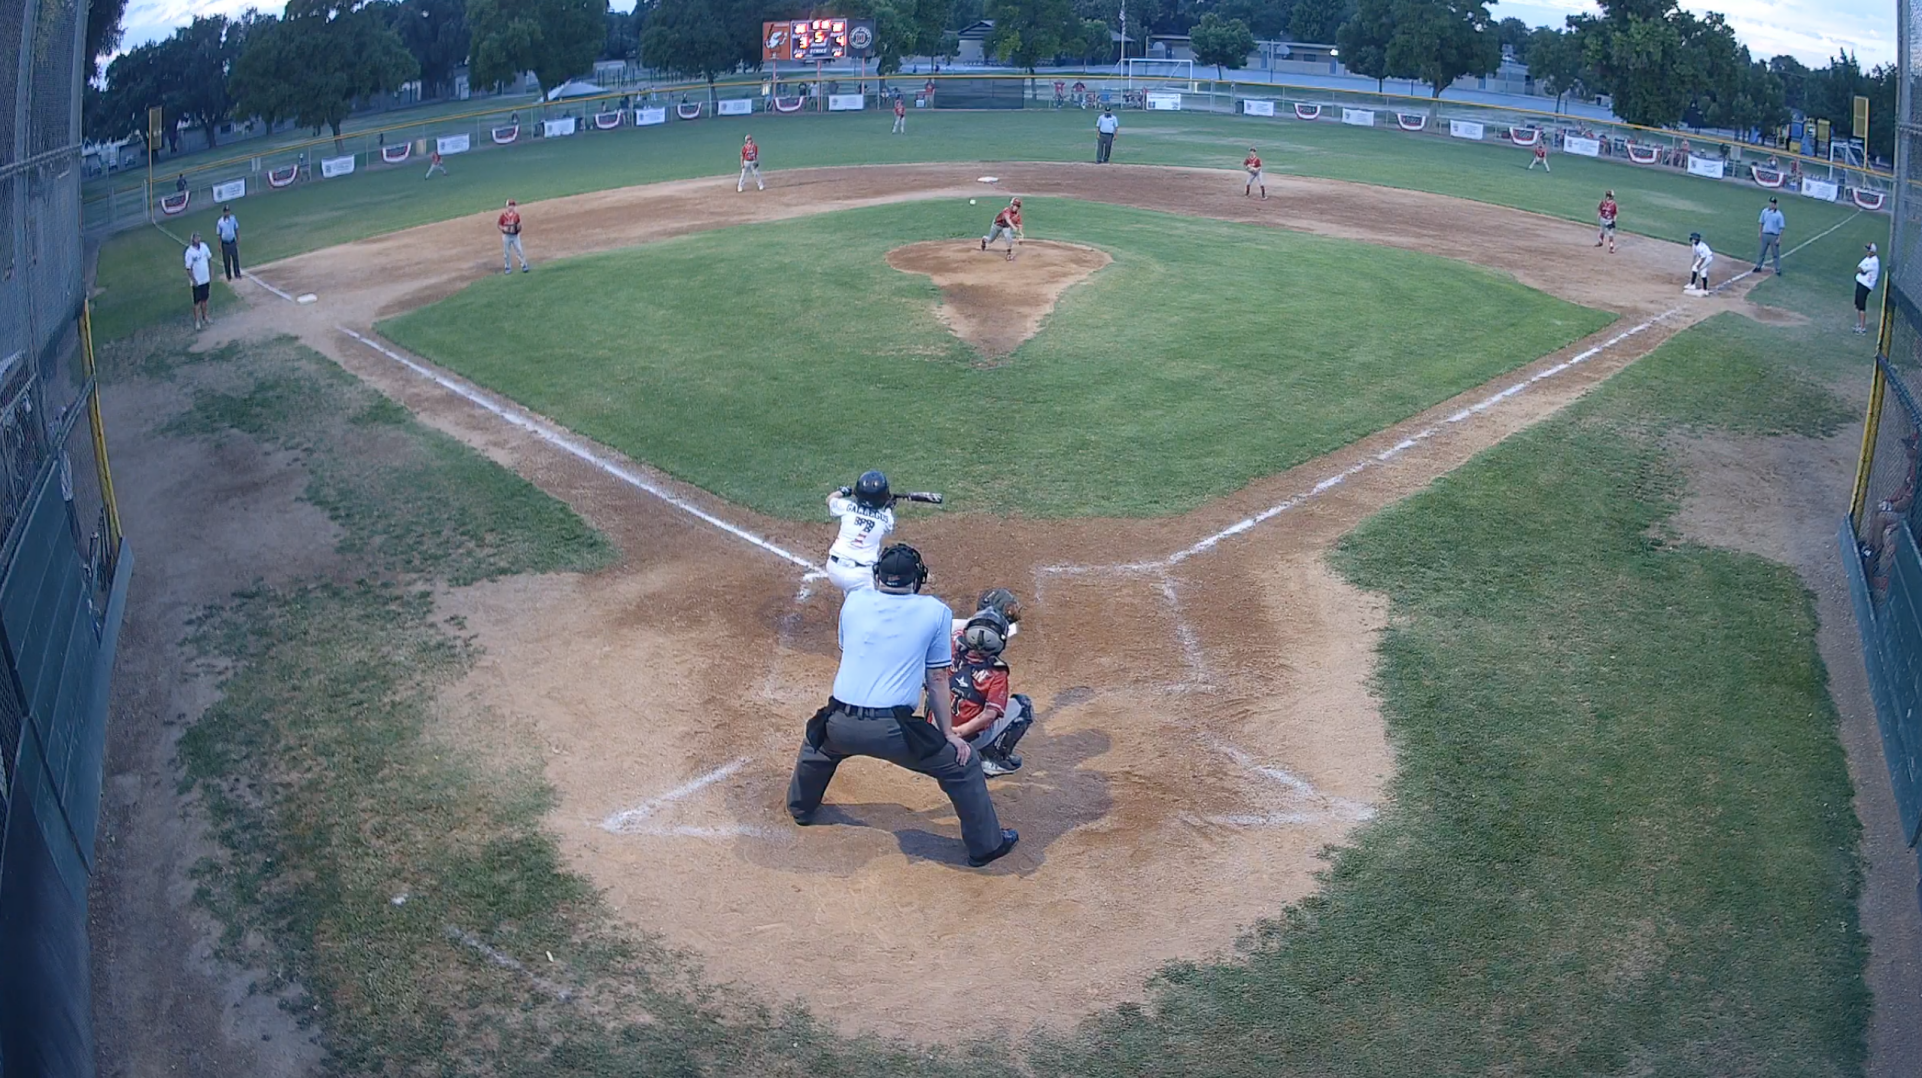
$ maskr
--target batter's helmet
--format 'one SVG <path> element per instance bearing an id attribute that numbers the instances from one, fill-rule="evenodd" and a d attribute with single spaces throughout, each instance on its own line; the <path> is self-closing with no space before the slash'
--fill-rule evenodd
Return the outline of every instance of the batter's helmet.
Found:
<path id="1" fill-rule="evenodd" d="M 874 576 L 877 586 L 892 588 L 909 588 L 918 593 L 928 578 L 928 570 L 917 550 L 906 544 L 894 544 L 885 549 L 874 567 Z"/>
<path id="2" fill-rule="evenodd" d="M 1022 614 L 1022 605 L 1013 592 L 1006 588 L 996 587 L 983 592 L 977 604 L 977 610 L 993 610 L 1001 614 L 1010 625 L 1020 622 Z"/>
<path id="3" fill-rule="evenodd" d="M 853 495 L 856 502 L 867 508 L 878 509 L 887 507 L 890 500 L 889 482 L 885 474 L 877 470 L 870 470 L 863 473 L 853 487 Z"/>
<path id="4" fill-rule="evenodd" d="M 1700 241 L 1703 238 L 1699 232 L 1692 232 L 1689 236 L 1689 242 L 1692 244 Z"/>
<path id="5" fill-rule="evenodd" d="M 991 656 L 998 656 L 1005 647 L 1011 629 L 1008 620 L 996 609 L 990 607 L 977 611 L 962 628 L 961 639 L 963 647 L 969 650 Z"/>

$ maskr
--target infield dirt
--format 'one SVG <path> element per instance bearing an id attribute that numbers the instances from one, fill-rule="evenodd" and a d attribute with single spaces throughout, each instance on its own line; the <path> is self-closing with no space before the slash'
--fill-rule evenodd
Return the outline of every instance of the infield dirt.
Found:
<path id="1" fill-rule="evenodd" d="M 423 416 L 566 500 L 622 547 L 621 564 L 591 578 L 519 578 L 444 594 L 445 613 L 463 615 L 486 655 L 443 707 L 451 735 L 539 749 L 559 798 L 550 823 L 570 864 L 598 885 L 621 916 L 773 999 L 797 996 L 842 1025 L 944 1040 L 1065 1020 L 1144 993 L 1144 979 L 1165 962 L 1225 954 L 1242 931 L 1314 889 L 1323 847 L 1340 841 L 1378 806 L 1394 760 L 1368 683 L 1384 604 L 1335 577 L 1322 556 L 1353 525 L 1567 403 L 1692 322 L 1736 301 L 1678 297 L 1681 247 L 1629 236 L 1612 258 L 1593 248 L 1590 227 L 1435 195 L 1327 181 L 1277 178 L 1266 202 L 1243 198 L 1239 172 L 1092 165 L 996 165 L 1004 192 L 1070 197 L 1289 228 L 1454 257 L 1509 273 L 1533 288 L 1623 316 L 1615 326 L 1360 442 L 1175 519 L 1035 522 L 967 512 L 906 513 L 901 535 L 928 555 L 934 591 L 959 607 L 988 585 L 1013 586 L 1031 611 L 1007 657 L 1042 717 L 1023 747 L 1027 769 L 992 786 L 1005 823 L 1024 834 L 1018 851 L 985 873 L 962 868 L 953 817 L 934 784 L 867 760 L 845 764 L 829 795 L 828 826 L 802 831 L 787 824 L 781 797 L 803 719 L 825 699 L 835 664 L 835 591 L 783 562 L 543 442 L 347 336 L 497 271 L 493 210 L 259 267 L 264 280 L 320 301 L 300 307 L 251 289 L 252 310 L 215 327 L 219 339 L 290 331 Z M 895 201 L 980 195 L 979 165 L 774 171 L 767 192 L 736 194 L 719 178 L 591 194 L 522 207 L 529 256 L 542 261 L 708 229 Z M 831 526 L 762 518 L 656 475 L 675 494 L 785 548 L 818 557 L 831 540 Z M 1462 410 L 1584 352 L 1592 356 L 1460 420 Z M 1289 509 L 1205 549 L 1193 545 L 1250 515 L 1301 498 Z M 1004 1001 L 1007 1009 L 957 1026 L 962 1001 Z M 1653 318 L 1646 331 L 1592 351 Z M 602 826 L 627 811 L 625 830 Z"/>

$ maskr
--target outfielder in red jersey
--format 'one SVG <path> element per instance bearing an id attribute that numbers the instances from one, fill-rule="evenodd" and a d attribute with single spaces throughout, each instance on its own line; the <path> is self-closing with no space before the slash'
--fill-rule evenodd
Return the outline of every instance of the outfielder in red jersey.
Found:
<path id="1" fill-rule="evenodd" d="M 1250 147 L 1243 166 L 1248 175 L 1248 181 L 1244 189 L 1244 196 L 1249 195 L 1254 187 L 1260 187 L 1260 199 L 1266 200 L 1265 180 L 1262 161 L 1254 147 Z"/>
<path id="2" fill-rule="evenodd" d="M 740 153 L 741 169 L 737 185 L 737 193 L 744 191 L 744 185 L 751 173 L 759 190 L 765 190 L 758 162 L 758 146 L 749 134 L 744 140 Z"/>
<path id="3" fill-rule="evenodd" d="M 992 224 L 990 233 L 981 239 L 981 248 L 984 252 L 996 240 L 1005 235 L 1008 245 L 1006 260 L 1011 261 L 1016 259 L 1015 247 L 1017 242 L 1023 235 L 1021 208 L 1021 198 L 1012 198 L 1009 205 L 997 214 Z"/>
<path id="4" fill-rule="evenodd" d="M 1598 220 L 1599 228 L 1596 246 L 1601 247 L 1606 242 L 1609 253 L 1616 253 L 1615 241 L 1617 221 L 1619 209 L 1611 190 L 1605 192 L 1604 198 L 1598 206 Z"/>

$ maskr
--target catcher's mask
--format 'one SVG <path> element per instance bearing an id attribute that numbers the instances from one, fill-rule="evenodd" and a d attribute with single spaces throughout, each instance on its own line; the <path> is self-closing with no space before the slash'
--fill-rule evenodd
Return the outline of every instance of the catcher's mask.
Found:
<path id="1" fill-rule="evenodd" d="M 917 550 L 906 544 L 895 544 L 884 550 L 874 569 L 874 578 L 877 586 L 889 588 L 907 588 L 918 593 L 924 585 L 928 577 L 928 570 Z"/>
<path id="2" fill-rule="evenodd" d="M 962 629 L 961 642 L 965 649 L 990 656 L 997 656 L 1004 650 L 1010 631 L 1010 624 L 1003 614 L 990 606 L 978 611 L 970 617 Z"/>
<path id="3" fill-rule="evenodd" d="M 889 483 L 885 474 L 877 470 L 868 470 L 860 476 L 853 488 L 853 497 L 858 504 L 871 509 L 886 508 L 890 499 Z"/>
<path id="4" fill-rule="evenodd" d="M 1011 625 L 1020 621 L 1023 609 L 1021 603 L 1012 591 L 1006 588 L 996 587 L 983 592 L 978 600 L 977 610 L 995 610 Z"/>

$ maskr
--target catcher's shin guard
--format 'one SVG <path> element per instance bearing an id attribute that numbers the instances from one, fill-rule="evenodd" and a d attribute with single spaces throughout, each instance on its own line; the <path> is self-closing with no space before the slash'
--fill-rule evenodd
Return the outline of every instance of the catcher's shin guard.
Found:
<path id="1" fill-rule="evenodd" d="M 1017 745 L 1034 723 L 1034 713 L 1031 699 L 1023 694 L 1013 694 L 1011 701 L 1018 712 L 1017 716 L 996 740 L 993 746 L 994 751 L 1005 756 L 1012 756 Z"/>

